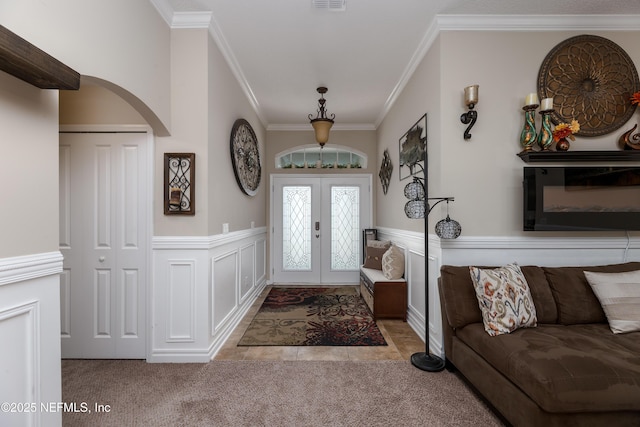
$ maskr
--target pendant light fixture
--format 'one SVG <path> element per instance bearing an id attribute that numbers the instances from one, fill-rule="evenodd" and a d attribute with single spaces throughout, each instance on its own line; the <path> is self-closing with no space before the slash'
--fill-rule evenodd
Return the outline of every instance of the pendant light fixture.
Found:
<path id="1" fill-rule="evenodd" d="M 329 90 L 325 87 L 318 87 L 317 91 L 321 96 L 318 102 L 317 116 L 313 119 L 313 114 L 309 114 L 308 118 L 315 131 L 315 137 L 321 148 L 323 148 L 329 137 L 329 132 L 334 122 L 335 114 L 331 114 L 331 116 L 327 117 L 325 106 L 326 101 L 323 95 Z"/>

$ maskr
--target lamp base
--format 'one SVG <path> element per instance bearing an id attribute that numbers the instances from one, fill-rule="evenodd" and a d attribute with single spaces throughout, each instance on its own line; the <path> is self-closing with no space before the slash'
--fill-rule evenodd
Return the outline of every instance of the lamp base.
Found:
<path id="1" fill-rule="evenodd" d="M 445 361 L 439 357 L 423 352 L 415 353 L 411 356 L 411 361 L 412 365 L 424 371 L 435 372 L 442 371 L 445 367 Z"/>

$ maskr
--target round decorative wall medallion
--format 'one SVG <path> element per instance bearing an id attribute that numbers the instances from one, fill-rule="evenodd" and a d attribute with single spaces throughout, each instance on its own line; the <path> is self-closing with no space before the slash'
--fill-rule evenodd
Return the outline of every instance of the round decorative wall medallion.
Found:
<path id="1" fill-rule="evenodd" d="M 602 37 L 591 35 L 580 35 L 561 42 L 550 51 L 541 65 L 538 76 L 538 90 L 542 98 L 554 98 L 554 111 L 551 115 L 551 120 L 556 124 L 562 122 L 569 123 L 573 118 L 580 123 L 580 136 L 598 136 L 607 134 L 617 129 L 630 119 L 636 108 L 630 101 L 631 95 L 640 89 L 640 84 L 637 71 L 633 62 L 626 52 L 614 42 Z"/>
<path id="2" fill-rule="evenodd" d="M 257 138 L 249 122 L 244 119 L 237 119 L 234 124 L 231 132 L 230 143 L 231 158 L 235 176 L 239 186 L 244 193 L 250 196 L 254 196 L 257 192 L 261 178 L 261 168 Z"/>

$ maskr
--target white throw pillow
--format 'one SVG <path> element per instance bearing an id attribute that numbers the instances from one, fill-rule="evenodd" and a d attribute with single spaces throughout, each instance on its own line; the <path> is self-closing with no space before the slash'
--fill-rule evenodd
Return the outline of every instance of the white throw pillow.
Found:
<path id="1" fill-rule="evenodd" d="M 635 271 L 616 273 L 605 273 L 584 271 L 585 276 L 593 291 L 599 301 L 608 320 L 610 328 L 614 334 L 640 331 L 640 270 Z"/>
<path id="2" fill-rule="evenodd" d="M 382 261 L 382 271 L 385 277 L 390 280 L 395 280 L 400 279 L 404 276 L 405 260 L 403 250 L 392 244 L 389 249 L 383 254 Z"/>
<path id="3" fill-rule="evenodd" d="M 482 312 L 484 328 L 489 335 L 494 336 L 509 333 L 521 327 L 537 327 L 537 317 L 535 308 L 528 284 L 521 270 L 517 264 L 510 264 L 506 266 L 494 269 L 482 269 L 470 266 L 470 272 L 479 306 Z"/>

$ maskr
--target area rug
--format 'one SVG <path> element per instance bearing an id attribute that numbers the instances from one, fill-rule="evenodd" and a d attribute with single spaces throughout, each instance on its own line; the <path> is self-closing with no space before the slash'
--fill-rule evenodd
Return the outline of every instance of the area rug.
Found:
<path id="1" fill-rule="evenodd" d="M 262 305 L 239 342 L 237 346 L 383 346 L 387 344 L 375 322 L 369 309 L 355 287 L 325 287 L 321 288 L 283 287 L 274 287 L 270 291 Z"/>

